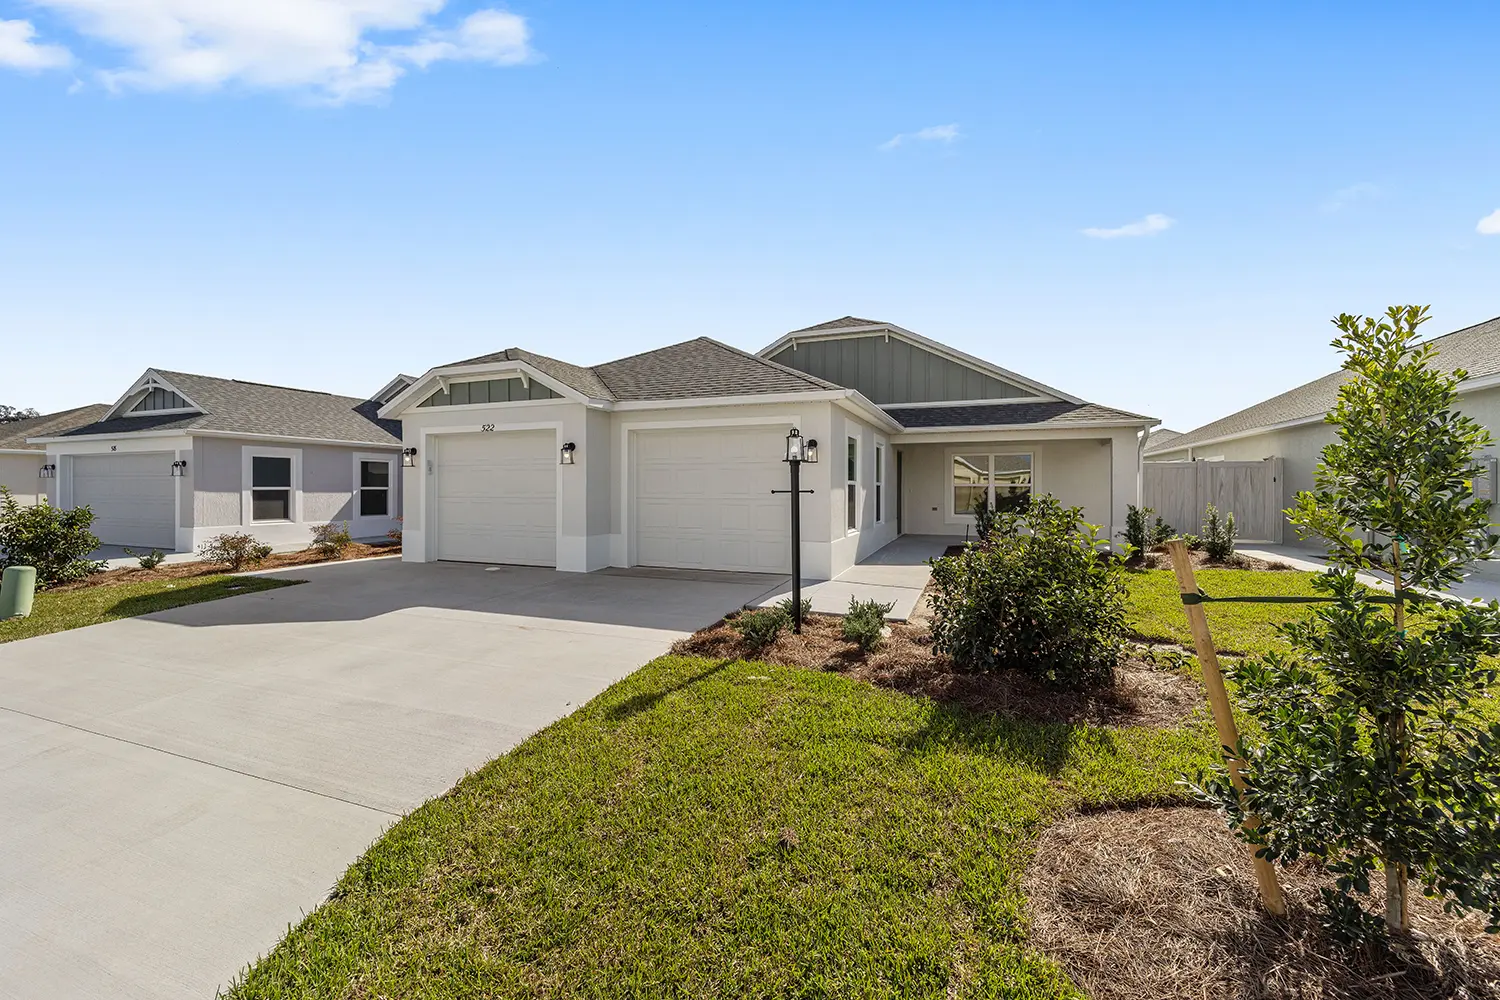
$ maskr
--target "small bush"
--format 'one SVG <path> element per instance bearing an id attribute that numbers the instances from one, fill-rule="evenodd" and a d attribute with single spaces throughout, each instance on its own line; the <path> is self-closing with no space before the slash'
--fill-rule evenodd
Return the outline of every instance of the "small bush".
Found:
<path id="1" fill-rule="evenodd" d="M 66 511 L 52 506 L 44 498 L 34 505 L 21 505 L 6 487 L 0 485 L 0 569 L 13 565 L 26 565 L 36 569 L 38 585 L 43 587 L 76 580 L 105 569 L 105 562 L 88 560 L 87 556 L 101 544 L 90 530 L 94 514 L 87 506 Z"/>
<path id="2" fill-rule="evenodd" d="M 746 644 L 753 650 L 759 651 L 772 644 L 791 623 L 790 617 L 778 605 L 754 610 L 743 611 L 728 624 L 739 633 Z"/>
<path id="3" fill-rule="evenodd" d="M 1013 668 L 1059 686 L 1079 688 L 1110 685 L 1124 649 L 1126 579 L 1122 559 L 1110 554 L 1098 527 L 1083 523 L 1081 507 L 1065 508 L 1052 496 L 1036 497 L 1024 512 L 1001 512 L 994 533 L 958 554 L 933 561 L 933 646 L 950 657 L 959 669 L 983 673 Z"/>
<path id="4" fill-rule="evenodd" d="M 1159 516 L 1155 516 L 1153 524 L 1151 519 L 1155 512 L 1153 508 L 1127 505 L 1127 518 L 1125 531 L 1120 534 L 1128 544 L 1135 549 L 1134 555 L 1144 555 L 1153 547 L 1164 543 L 1174 537 L 1174 530 Z"/>
<path id="5" fill-rule="evenodd" d="M 247 564 L 254 565 L 264 561 L 271 553 L 272 547 L 257 540 L 254 536 L 244 533 L 223 533 L 207 540 L 197 552 L 200 557 L 210 562 L 227 564 L 232 571 L 240 570 Z"/>
<path id="6" fill-rule="evenodd" d="M 159 566 L 165 560 L 165 554 L 154 548 L 147 553 L 137 552 L 129 548 L 123 549 L 127 555 L 136 557 L 140 568 L 150 570 Z"/>
<path id="7" fill-rule="evenodd" d="M 794 619 L 795 610 L 792 598 L 789 596 L 776 603 L 776 607 L 790 620 Z M 812 600 L 804 597 L 801 601 L 801 617 L 805 622 L 812 612 Z"/>
<path id="8" fill-rule="evenodd" d="M 851 596 L 850 603 L 842 622 L 842 635 L 845 640 L 857 643 L 864 652 L 868 653 L 877 648 L 884 637 L 885 617 L 894 607 L 894 602 L 884 603 L 872 600 L 862 602 Z"/>
<path id="9" fill-rule="evenodd" d="M 1235 550 L 1234 542 L 1236 531 L 1234 516 L 1232 511 L 1222 518 L 1214 505 L 1210 504 L 1206 507 L 1203 528 L 1202 547 L 1209 559 L 1216 562 L 1232 562 Z"/>
<path id="10" fill-rule="evenodd" d="M 340 555 L 354 542 L 349 532 L 347 522 L 330 522 L 312 527 L 312 540 L 311 547 L 324 556 L 332 557 Z"/>

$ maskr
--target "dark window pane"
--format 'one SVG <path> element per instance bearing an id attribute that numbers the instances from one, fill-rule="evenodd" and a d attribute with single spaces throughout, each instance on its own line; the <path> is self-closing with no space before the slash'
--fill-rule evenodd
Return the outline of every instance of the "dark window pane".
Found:
<path id="1" fill-rule="evenodd" d="M 359 516 L 388 516 L 388 491 L 384 489 L 362 489 L 359 495 Z"/>
<path id="2" fill-rule="evenodd" d="M 847 495 L 846 507 L 847 527 L 850 530 L 854 530 L 857 526 L 857 488 L 855 484 L 851 483 L 846 487 Z"/>
<path id="3" fill-rule="evenodd" d="M 382 461 L 361 461 L 360 466 L 361 475 L 360 480 L 360 487 L 374 487 L 385 488 L 389 486 L 389 463 Z"/>
<path id="4" fill-rule="evenodd" d="M 252 484 L 253 488 L 271 487 L 291 488 L 291 458 L 285 457 L 254 456 L 252 460 Z"/>
<path id="5" fill-rule="evenodd" d="M 290 490 L 254 490 L 252 496 L 252 519 L 256 521 L 290 520 Z"/>

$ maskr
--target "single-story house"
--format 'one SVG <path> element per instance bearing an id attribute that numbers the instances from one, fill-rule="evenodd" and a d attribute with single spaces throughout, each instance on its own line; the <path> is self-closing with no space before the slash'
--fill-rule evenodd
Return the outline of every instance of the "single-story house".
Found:
<path id="1" fill-rule="evenodd" d="M 516 347 L 432 368 L 380 408 L 380 417 L 402 422 L 405 487 L 404 559 L 412 561 L 461 560 L 553 566 L 570 571 L 639 566 L 787 573 L 790 567 L 789 497 L 786 452 L 791 429 L 816 442 L 820 461 L 802 467 L 802 566 L 809 579 L 829 579 L 905 533 L 962 537 L 972 528 L 971 505 L 977 496 L 1044 490 L 1080 507 L 1113 539 L 1124 526 L 1127 503 L 1139 503 L 1141 452 L 1152 418 L 1093 404 L 889 323 L 847 317 L 786 334 L 755 355 L 704 337 L 587 368 Z"/>
<path id="2" fill-rule="evenodd" d="M 1324 418 L 1336 404 L 1339 389 L 1351 375 L 1339 370 L 1175 437 L 1151 437 L 1144 452 L 1147 463 L 1199 461 L 1255 461 L 1278 457 L 1282 460 L 1281 495 L 1275 499 L 1279 510 L 1290 506 L 1297 492 L 1312 489 L 1322 450 L 1336 439 L 1338 429 Z M 1447 371 L 1463 369 L 1468 375 L 1460 387 L 1460 410 L 1486 426 L 1500 443 L 1500 317 L 1430 339 L 1437 350 L 1433 363 Z M 1492 474 L 1494 451 L 1475 458 Z M 1288 529 L 1287 540 L 1296 536 Z"/>
<path id="3" fill-rule="evenodd" d="M 25 419 L 0 423 L 0 483 L 22 504 L 35 504 L 40 497 L 47 495 L 44 467 L 48 464 L 44 445 L 30 443 L 28 439 L 35 436 L 59 434 L 100 419 L 109 408 L 108 404 L 91 404 L 72 409 Z"/>
<path id="4" fill-rule="evenodd" d="M 345 521 L 356 538 L 382 536 L 400 524 L 400 425 L 377 417 L 378 402 L 326 393 L 150 368 L 94 421 L 59 433 L 34 434 L 28 442 L 45 449 L 50 499 L 65 509 L 88 505 L 95 514 L 93 531 L 104 544 L 192 552 L 211 536 L 229 532 L 245 532 L 280 549 L 308 545 L 314 526 Z"/>

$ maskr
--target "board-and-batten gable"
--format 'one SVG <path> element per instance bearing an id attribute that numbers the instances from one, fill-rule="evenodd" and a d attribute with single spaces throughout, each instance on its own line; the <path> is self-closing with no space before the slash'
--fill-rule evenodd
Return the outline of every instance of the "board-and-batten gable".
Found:
<path id="1" fill-rule="evenodd" d="M 157 386 L 148 389 L 139 401 L 130 408 L 129 413 L 148 413 L 165 410 L 189 409 L 192 405 L 175 391 Z"/>
<path id="2" fill-rule="evenodd" d="M 450 381 L 446 390 L 440 388 L 418 404 L 418 408 L 489 403 L 511 402 L 563 398 L 560 394 L 533 378 L 525 381 L 516 377 L 468 381 Z"/>
<path id="3" fill-rule="evenodd" d="M 863 336 L 793 341 L 769 357 L 772 361 L 857 391 L 878 405 L 1038 398 L 1038 393 L 880 331 Z"/>

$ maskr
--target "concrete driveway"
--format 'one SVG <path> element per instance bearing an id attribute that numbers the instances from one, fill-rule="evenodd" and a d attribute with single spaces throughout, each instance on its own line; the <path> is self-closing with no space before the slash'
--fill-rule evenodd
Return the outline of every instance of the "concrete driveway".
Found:
<path id="1" fill-rule="evenodd" d="M 762 595 L 776 578 L 711 574 L 605 572 L 585 576 L 544 570 L 378 560 L 284 571 L 305 584 L 0 646 L 0 997 L 208 998 L 318 903 L 350 862 L 397 818 L 666 650 L 673 640 Z"/>

